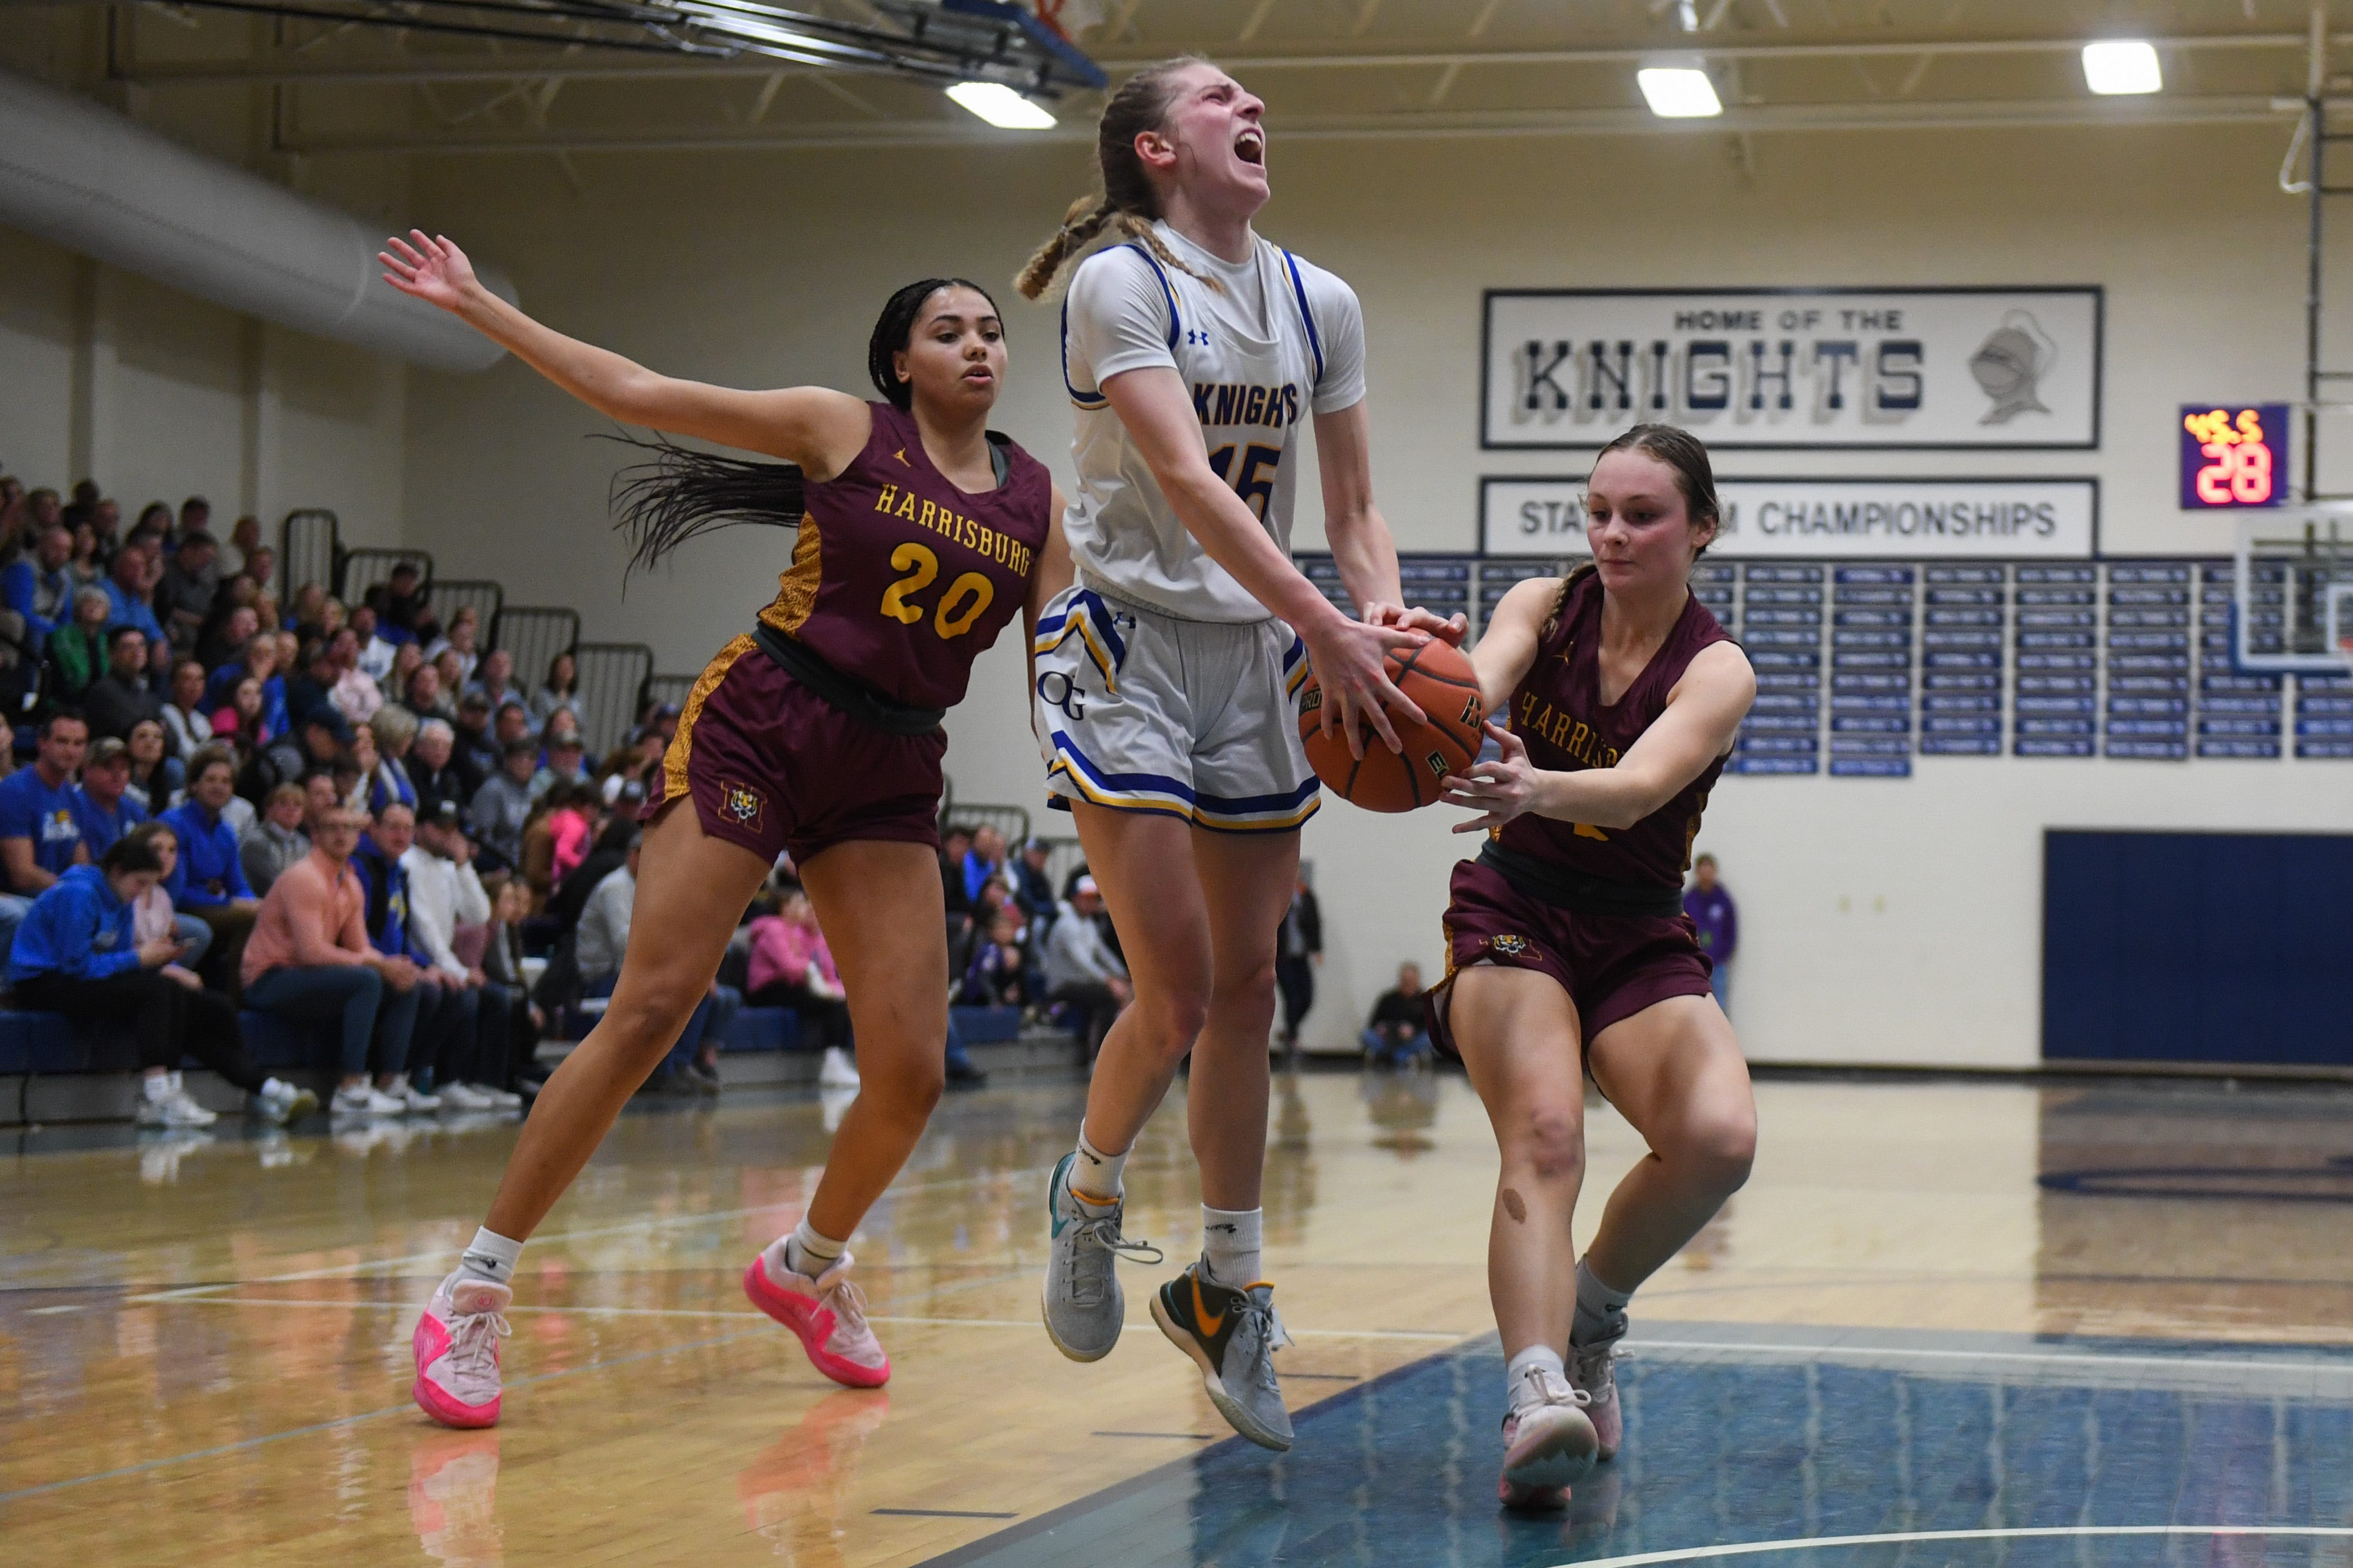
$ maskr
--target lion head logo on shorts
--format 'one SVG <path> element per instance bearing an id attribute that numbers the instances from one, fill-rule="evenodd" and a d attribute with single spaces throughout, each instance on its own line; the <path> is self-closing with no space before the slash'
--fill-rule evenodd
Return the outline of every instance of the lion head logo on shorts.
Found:
<path id="1" fill-rule="evenodd" d="M 1530 944 L 1525 937 L 1515 934 L 1503 934 L 1488 937 L 1486 945 L 1497 952 L 1510 956 L 1517 956 L 1526 953 Z"/>
<path id="2" fill-rule="evenodd" d="M 722 784 L 722 809 L 728 817 L 746 826 L 757 826 L 765 808 L 765 798 L 759 792 L 748 786 L 729 781 Z"/>

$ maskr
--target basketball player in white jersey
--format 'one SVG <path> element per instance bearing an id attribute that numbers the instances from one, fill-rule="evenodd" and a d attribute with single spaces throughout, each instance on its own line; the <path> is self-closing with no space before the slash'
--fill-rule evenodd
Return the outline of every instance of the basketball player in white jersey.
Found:
<path id="1" fill-rule="evenodd" d="M 1045 1322 L 1056 1347 L 1080 1362 L 1109 1354 L 1125 1318 L 1114 1258 L 1159 1261 L 1156 1248 L 1122 1237 L 1123 1164 L 1189 1051 L 1188 1126 L 1203 1194 L 1204 1255 L 1158 1290 L 1151 1310 L 1166 1335 L 1199 1364 L 1212 1402 L 1240 1434 L 1269 1448 L 1288 1448 L 1292 1431 L 1270 1357 L 1282 1337 L 1261 1268 L 1261 1197 L 1277 931 L 1294 889 L 1300 825 L 1316 809 L 1319 786 L 1298 740 L 1294 700 L 1311 660 L 1332 700 L 1324 715 L 1362 743 L 1398 745 L 1384 704 L 1415 722 L 1422 717 L 1383 674 L 1386 650 L 1461 635 L 1461 625 L 1402 606 L 1396 552 L 1371 495 L 1361 311 L 1346 284 L 1254 234 L 1250 221 L 1269 195 L 1263 105 L 1212 63 L 1187 58 L 1147 68 L 1113 94 L 1098 129 L 1103 197 L 1082 199 L 1018 280 L 1024 295 L 1039 298 L 1067 259 L 1108 229 L 1122 237 L 1077 267 L 1062 310 L 1065 380 L 1077 411 L 1077 487 L 1066 521 L 1078 582 L 1047 606 L 1036 641 L 1038 717 L 1053 805 L 1072 810 L 1092 872 L 1107 899 L 1136 990 L 1098 1058 L 1077 1147 L 1052 1175 Z M 1329 542 L 1361 620 L 1335 609 L 1289 559 L 1301 424 L 1314 420 Z"/>

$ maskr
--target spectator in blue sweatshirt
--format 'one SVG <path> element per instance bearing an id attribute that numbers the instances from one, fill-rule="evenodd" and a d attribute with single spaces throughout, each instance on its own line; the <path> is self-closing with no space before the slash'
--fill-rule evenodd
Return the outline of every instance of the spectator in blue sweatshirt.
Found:
<path id="1" fill-rule="evenodd" d="M 187 799 L 180 805 L 159 815 L 158 820 L 170 824 L 179 841 L 178 864 L 164 885 L 176 911 L 201 919 L 214 931 L 215 944 L 206 956 L 206 973 L 226 990 L 227 976 L 236 972 L 259 906 L 243 871 L 238 834 L 221 814 L 234 793 L 236 754 L 225 745 L 202 747 L 188 764 Z"/>
<path id="2" fill-rule="evenodd" d="M 1712 989 L 1721 1009 L 1729 1014 L 1729 973 L 1738 941 L 1737 910 L 1728 891 L 1719 883 L 1717 861 L 1712 855 L 1703 854 L 1693 864 L 1693 882 L 1683 894 L 1683 909 L 1695 929 L 1698 946 L 1713 961 Z"/>
<path id="3" fill-rule="evenodd" d="M 225 997 L 204 990 L 196 976 L 176 964 L 182 945 L 174 939 L 134 940 L 132 908 L 162 878 L 163 860 L 151 842 L 130 837 L 111 846 L 97 866 L 72 866 L 37 899 L 12 947 L 7 978 L 20 1006 L 62 1013 L 80 1027 L 110 1023 L 132 1025 L 143 1079 L 138 1118 L 142 1125 L 197 1126 L 216 1120 L 187 1093 L 177 1068 L 183 1056 L 191 1056 L 248 1095 L 254 1113 L 282 1123 L 318 1107 L 315 1094 L 259 1072 L 243 1044 L 236 1009 Z"/>
<path id="4" fill-rule="evenodd" d="M 73 594 L 79 583 L 69 567 L 73 542 L 71 531 L 56 526 L 42 533 L 32 556 L 17 560 L 0 574 L 0 600 L 25 618 L 28 637 L 36 648 L 45 647 L 49 634 L 71 619 Z"/>
<path id="5" fill-rule="evenodd" d="M 152 605 L 153 590 L 161 572 L 157 548 L 153 542 L 126 543 L 117 556 L 109 577 L 100 584 L 111 604 L 107 626 L 130 626 L 141 631 L 150 642 L 165 640 L 165 634 Z"/>
<path id="6" fill-rule="evenodd" d="M 74 776 L 81 767 L 88 741 L 87 724 L 78 714 L 58 710 L 43 722 L 36 761 L 0 780 L 0 870 L 5 874 L 5 892 L 0 894 L 0 954 L 5 952 L 7 941 L 28 914 L 34 899 L 73 865 L 88 861 L 74 805 Z"/>
<path id="7" fill-rule="evenodd" d="M 90 743 L 83 768 L 81 784 L 71 790 L 71 804 L 89 859 L 96 863 L 111 846 L 149 816 L 127 793 L 131 766 L 127 744 L 119 739 L 104 738 Z"/>
<path id="8" fill-rule="evenodd" d="M 408 959 L 418 969 L 417 1001 L 412 1044 L 406 1060 L 411 1080 L 421 1094 L 433 1097 L 436 1085 L 461 1085 L 475 1078 L 480 992 L 462 983 L 452 984 L 417 937 L 411 916 L 408 870 L 400 860 L 415 841 L 415 816 L 411 807 L 395 801 L 382 808 L 350 860 L 364 890 L 363 917 L 372 944 L 382 956 Z M 472 1096 L 452 1096 L 452 1103 L 470 1110 Z"/>

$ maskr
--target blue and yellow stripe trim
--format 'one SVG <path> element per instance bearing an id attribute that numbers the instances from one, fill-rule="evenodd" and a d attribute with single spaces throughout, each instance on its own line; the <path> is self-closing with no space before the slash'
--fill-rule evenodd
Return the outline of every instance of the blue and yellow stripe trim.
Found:
<path id="1" fill-rule="evenodd" d="M 1282 253 L 1294 297 L 1308 340 L 1315 367 L 1314 388 L 1319 391 L 1324 375 L 1325 362 L 1320 341 L 1320 335 L 1314 321 L 1297 258 L 1286 249 Z"/>
<path id="2" fill-rule="evenodd" d="M 1108 406 L 1108 399 L 1101 394 L 1100 389 L 1091 393 L 1082 392 L 1070 379 L 1068 343 L 1069 335 L 1068 314 L 1068 300 L 1066 296 L 1060 306 L 1060 325 L 1062 373 L 1067 392 L 1074 405 L 1082 410 L 1097 411 Z"/>
<path id="3" fill-rule="evenodd" d="M 1295 636 L 1283 659 L 1285 692 L 1288 698 L 1295 699 L 1311 671 L 1303 640 Z"/>
<path id="4" fill-rule="evenodd" d="M 1268 833 L 1293 831 L 1320 808 L 1321 782 L 1312 775 L 1293 792 L 1248 797 L 1222 797 L 1198 793 L 1181 781 L 1155 773 L 1107 773 L 1085 757 L 1065 731 L 1055 730 L 1050 736 L 1053 749 L 1047 777 L 1064 779 L 1082 800 L 1109 809 L 1176 817 L 1204 828 L 1232 833 Z"/>
<path id="5" fill-rule="evenodd" d="M 1032 645 L 1032 653 L 1040 656 L 1055 651 L 1072 636 L 1078 637 L 1106 683 L 1106 690 L 1114 694 L 1118 691 L 1117 672 L 1127 656 L 1124 643 L 1118 634 L 1113 616 L 1101 598 L 1090 590 L 1079 589 L 1072 592 L 1061 609 L 1040 619 Z"/>

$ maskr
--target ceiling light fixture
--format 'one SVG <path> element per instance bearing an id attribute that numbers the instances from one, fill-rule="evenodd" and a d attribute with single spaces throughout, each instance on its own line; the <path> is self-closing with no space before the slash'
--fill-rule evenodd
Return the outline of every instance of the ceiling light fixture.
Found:
<path id="1" fill-rule="evenodd" d="M 1705 71 L 1686 68 L 1645 68 L 1637 71 L 1638 85 L 1652 113 L 1662 118 L 1696 118 L 1719 116 L 1724 108 Z"/>
<path id="2" fill-rule="evenodd" d="M 1003 84 L 990 81 L 965 81 L 946 89 L 948 97 L 965 109 L 995 127 L 1015 130 L 1039 130 L 1051 128 L 1058 122 L 1045 109 Z"/>
<path id="3" fill-rule="evenodd" d="M 2162 87 L 2162 75 L 2158 57 L 2151 43 L 2138 39 L 2118 39 L 2087 43 L 2081 51 L 2086 85 L 2093 93 L 2102 95 L 2134 95 L 2157 93 Z"/>

